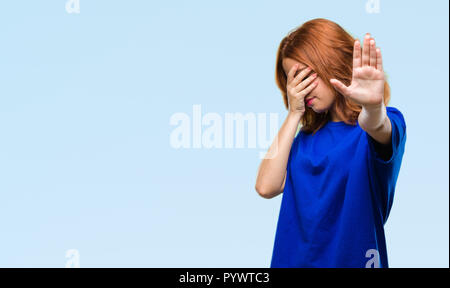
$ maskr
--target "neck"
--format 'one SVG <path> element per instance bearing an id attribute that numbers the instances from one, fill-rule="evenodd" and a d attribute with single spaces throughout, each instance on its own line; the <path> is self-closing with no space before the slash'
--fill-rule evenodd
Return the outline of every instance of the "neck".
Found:
<path id="1" fill-rule="evenodd" d="M 329 110 L 330 116 L 331 121 L 330 119 L 330 121 L 335 122 L 339 122 L 344 120 L 338 116 L 335 110 L 335 107 L 333 106 L 334 107 Z"/>

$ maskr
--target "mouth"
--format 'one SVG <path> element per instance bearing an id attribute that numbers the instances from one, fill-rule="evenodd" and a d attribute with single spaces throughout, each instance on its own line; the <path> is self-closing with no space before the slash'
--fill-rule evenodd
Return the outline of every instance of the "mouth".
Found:
<path id="1" fill-rule="evenodd" d="M 312 106 L 312 104 L 314 100 L 316 97 L 310 97 L 306 99 L 305 100 L 307 106 Z"/>

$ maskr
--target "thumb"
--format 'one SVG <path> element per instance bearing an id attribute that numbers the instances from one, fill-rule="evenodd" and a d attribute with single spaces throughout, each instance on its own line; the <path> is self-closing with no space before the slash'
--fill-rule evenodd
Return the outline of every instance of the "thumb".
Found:
<path id="1" fill-rule="evenodd" d="M 343 95 L 347 97 L 351 96 L 350 95 L 350 89 L 346 86 L 340 81 L 336 79 L 330 79 L 330 83 L 332 84 L 335 89 Z"/>

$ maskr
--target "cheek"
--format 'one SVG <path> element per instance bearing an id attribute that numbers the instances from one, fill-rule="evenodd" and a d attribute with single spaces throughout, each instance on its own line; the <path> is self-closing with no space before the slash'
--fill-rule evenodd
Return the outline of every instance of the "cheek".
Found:
<path id="1" fill-rule="evenodd" d="M 313 95 L 317 96 L 319 101 L 315 102 L 317 103 L 316 107 L 314 107 L 318 110 L 315 112 L 322 112 L 328 110 L 332 105 L 334 101 L 335 97 L 335 92 L 328 87 L 321 78 L 320 80 L 319 78 L 319 82 L 317 87 L 312 91 Z"/>
<path id="2" fill-rule="evenodd" d="M 335 97 L 335 91 L 330 89 L 323 81 L 321 78 L 318 85 L 315 90 L 315 91 L 318 97 L 325 102 L 333 102 Z"/>

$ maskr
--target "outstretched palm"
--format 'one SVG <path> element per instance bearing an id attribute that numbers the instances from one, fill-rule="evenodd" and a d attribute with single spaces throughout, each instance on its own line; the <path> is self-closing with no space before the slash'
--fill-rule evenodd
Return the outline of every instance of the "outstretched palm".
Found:
<path id="1" fill-rule="evenodd" d="M 367 33 L 364 42 L 362 52 L 360 44 L 357 39 L 354 44 L 353 61 L 353 68 L 352 81 L 350 86 L 346 86 L 338 80 L 334 79 L 330 80 L 331 84 L 344 96 L 365 107 L 383 104 L 384 94 L 384 88 L 385 80 L 380 49 L 376 48 L 374 39 Z"/>

